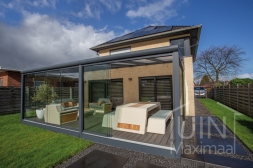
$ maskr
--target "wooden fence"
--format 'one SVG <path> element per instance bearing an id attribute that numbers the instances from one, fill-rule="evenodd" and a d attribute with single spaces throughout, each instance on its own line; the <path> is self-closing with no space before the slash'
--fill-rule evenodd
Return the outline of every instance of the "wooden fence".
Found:
<path id="1" fill-rule="evenodd" d="M 20 112 L 21 94 L 21 88 L 19 87 L 2 87 L 1 85 L 0 90 L 0 115 L 9 114 L 18 113 Z"/>
<path id="2" fill-rule="evenodd" d="M 242 113 L 251 117 L 253 117 L 253 85 L 249 85 L 243 85 L 229 86 L 231 85 L 219 87 L 214 87 L 213 90 L 214 100 L 215 100 L 232 108 Z"/>
<path id="3" fill-rule="evenodd" d="M 64 99 L 73 99 L 78 102 L 78 87 L 55 87 L 53 88 L 57 95 L 59 100 Z M 35 87 L 26 87 L 25 92 L 25 107 L 32 108 L 30 107 L 36 108 L 36 103 L 33 102 L 31 97 L 34 96 L 35 92 Z"/>

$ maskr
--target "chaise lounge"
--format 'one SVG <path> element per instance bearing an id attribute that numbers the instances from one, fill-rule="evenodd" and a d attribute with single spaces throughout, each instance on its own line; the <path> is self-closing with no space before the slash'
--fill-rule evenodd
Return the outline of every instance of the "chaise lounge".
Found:
<path id="1" fill-rule="evenodd" d="M 65 102 L 59 103 L 59 101 L 53 101 L 55 102 L 49 105 L 46 105 L 46 108 L 44 112 L 44 116 L 45 122 L 49 123 L 54 124 L 60 125 L 65 123 L 72 122 L 77 120 L 78 112 L 78 106 L 77 102 L 74 102 L 75 101 L 70 99 L 66 100 L 62 100 Z M 54 104 L 55 103 L 57 104 Z"/>
<path id="2" fill-rule="evenodd" d="M 97 102 L 93 103 L 89 103 L 89 108 L 95 110 L 96 113 L 105 113 L 110 112 L 112 108 L 112 104 L 110 100 L 111 99 L 105 98 L 99 98 Z"/>

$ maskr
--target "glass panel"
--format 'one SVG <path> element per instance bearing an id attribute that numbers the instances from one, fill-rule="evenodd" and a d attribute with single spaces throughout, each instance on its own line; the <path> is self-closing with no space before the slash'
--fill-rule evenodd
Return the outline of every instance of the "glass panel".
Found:
<path id="1" fill-rule="evenodd" d="M 161 103 L 161 109 L 170 110 L 172 109 L 172 96 L 171 79 L 169 78 L 163 78 L 161 79 L 156 79 L 156 85 L 157 95 L 157 99 L 156 101 Z"/>
<path id="2" fill-rule="evenodd" d="M 111 82 L 109 84 L 109 91 L 108 95 L 112 103 L 112 108 L 114 109 L 118 106 L 123 104 L 123 80 L 121 79 L 117 79 L 119 80 L 111 80 Z"/>
<path id="3" fill-rule="evenodd" d="M 70 68 L 62 69 L 61 74 L 60 90 L 61 104 L 61 109 L 63 113 L 61 116 L 61 126 L 69 128 L 78 130 L 79 128 L 79 123 L 78 119 L 79 115 L 79 98 L 78 94 L 79 92 L 78 88 L 79 72 L 79 68 L 77 67 L 73 67 L 75 68 Z"/>
<path id="4" fill-rule="evenodd" d="M 25 75 L 25 118 L 35 118 L 36 116 L 36 105 L 32 98 L 35 94 L 35 90 L 34 85 L 35 75 L 33 74 L 29 74 L 31 75 Z"/>
<path id="5" fill-rule="evenodd" d="M 78 117 L 79 104 L 78 103 L 78 87 L 74 86 L 78 85 L 78 81 L 79 73 L 78 68 L 67 68 L 69 69 L 56 70 L 52 71 L 48 71 L 47 78 L 49 86 L 48 91 L 49 97 L 48 95 L 49 99 L 45 112 L 45 122 L 47 123 L 54 124 L 59 126 L 78 130 L 79 126 Z"/>
<path id="6" fill-rule="evenodd" d="M 141 79 L 141 88 L 140 88 L 141 90 L 140 101 L 144 102 L 148 102 L 149 101 L 154 102 L 155 100 L 155 95 L 154 84 L 155 80 L 153 79 Z"/>
<path id="7" fill-rule="evenodd" d="M 30 119 L 34 121 L 47 123 L 56 125 L 62 127 L 66 127 L 72 129 L 79 129 L 78 112 L 79 108 L 78 101 L 78 87 L 79 68 L 67 68 L 69 69 L 56 70 L 48 71 L 44 73 L 33 74 L 25 76 L 25 117 Z"/>
<path id="8" fill-rule="evenodd" d="M 108 89 L 110 82 L 110 72 L 109 74 L 110 66 L 107 64 L 102 64 L 104 65 L 100 65 L 90 66 L 84 67 L 84 95 L 85 99 L 84 108 L 84 130 L 93 132 L 97 134 L 109 136 L 111 136 L 111 121 L 109 115 L 106 115 L 112 111 L 112 103 L 109 97 L 108 96 Z"/>
<path id="9" fill-rule="evenodd" d="M 46 94 L 47 91 L 45 86 L 47 82 L 46 81 L 46 73 L 35 73 L 37 74 L 33 74 L 27 75 L 25 77 L 25 118 L 33 120 L 40 122 L 44 122 L 44 113 L 45 107 L 48 101 L 48 97 L 47 99 Z M 38 84 L 37 81 L 40 81 Z"/>

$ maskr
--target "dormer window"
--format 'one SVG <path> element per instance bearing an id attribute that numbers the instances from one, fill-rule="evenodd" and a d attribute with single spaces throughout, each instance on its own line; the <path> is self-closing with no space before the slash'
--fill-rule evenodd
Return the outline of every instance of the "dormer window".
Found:
<path id="1" fill-rule="evenodd" d="M 126 48 L 122 48 L 110 50 L 110 55 L 119 54 L 129 52 L 131 51 L 131 47 L 124 47 Z"/>

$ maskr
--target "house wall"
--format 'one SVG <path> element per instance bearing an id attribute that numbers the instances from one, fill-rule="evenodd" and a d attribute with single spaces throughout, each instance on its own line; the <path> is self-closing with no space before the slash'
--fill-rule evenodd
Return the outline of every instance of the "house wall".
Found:
<path id="1" fill-rule="evenodd" d="M 123 78 L 124 98 L 124 103 L 134 102 L 135 101 L 139 101 L 139 92 L 138 77 L 147 76 L 153 76 L 172 75 L 172 64 L 165 68 L 163 66 L 166 64 L 158 64 L 153 67 L 149 67 L 143 66 L 137 67 L 133 67 L 133 69 L 126 68 L 116 69 L 118 71 L 116 73 L 113 69 L 110 75 L 111 75 L 111 79 L 118 78 Z M 185 112 L 186 116 L 195 116 L 194 88 L 193 75 L 193 63 L 192 56 L 184 57 L 184 70 L 185 68 L 184 76 L 184 80 L 185 85 L 184 89 L 185 103 L 186 103 L 185 108 Z M 110 56 L 110 50 L 114 49 L 127 47 L 131 46 L 131 51 L 135 51 L 148 49 L 161 47 L 170 46 L 170 40 L 184 37 L 188 37 L 191 35 L 189 34 L 177 35 L 179 36 L 168 37 L 136 43 L 131 44 L 127 45 L 123 45 L 119 47 L 115 47 L 107 49 L 99 50 L 99 56 Z M 181 95 L 180 104 L 183 105 L 182 94 L 182 81 L 180 81 L 180 87 Z M 179 78 L 182 79 L 182 72 Z M 129 81 L 128 78 L 132 78 L 132 81 Z M 173 81 L 173 75 L 172 78 Z M 181 111 L 182 113 L 182 108 Z"/>
<path id="2" fill-rule="evenodd" d="M 6 72 L 0 72 L 0 79 L 2 79 L 2 86 L 7 86 L 8 84 L 8 73 Z"/>
<path id="3" fill-rule="evenodd" d="M 8 75 L 8 86 L 21 86 L 21 73 L 19 72 L 10 72 L 9 70 Z"/>
<path id="4" fill-rule="evenodd" d="M 139 77 L 159 76 L 172 75 L 173 73 L 172 63 L 166 63 L 164 64 L 148 65 L 144 66 L 128 67 L 124 68 L 120 68 L 108 70 L 99 71 L 85 72 L 84 77 L 85 81 L 90 80 L 116 79 L 123 78 L 123 93 L 124 105 L 125 103 L 138 102 L 139 100 Z M 85 82 L 85 107 L 88 107 L 88 101 L 89 95 L 88 86 L 88 82 Z M 129 78 L 133 78 L 130 81 Z"/>
<path id="5" fill-rule="evenodd" d="M 141 42 L 131 44 L 127 45 L 123 45 L 119 47 L 115 47 L 107 49 L 100 50 L 99 52 L 99 56 L 106 56 L 110 55 L 110 50 L 121 48 L 128 47 L 130 46 L 131 47 L 131 51 L 136 51 L 155 48 L 161 47 L 170 46 L 170 40 L 173 39 L 184 37 L 190 36 L 190 34 L 184 34 L 182 35 L 175 36 L 171 37 L 168 37 L 157 39 Z"/>
<path id="6" fill-rule="evenodd" d="M 3 81 L 3 86 L 21 86 L 21 73 L 19 72 L 6 71 L 4 72 L 0 72 L 0 77 Z"/>
<path id="7" fill-rule="evenodd" d="M 192 56 L 187 56 L 189 57 L 184 57 L 184 65 L 185 73 L 184 71 L 185 81 L 185 89 L 186 95 L 185 93 L 186 99 L 186 116 L 195 116 L 195 109 L 194 92 L 194 83 L 193 78 L 194 80 L 193 69 L 193 61 Z"/>

